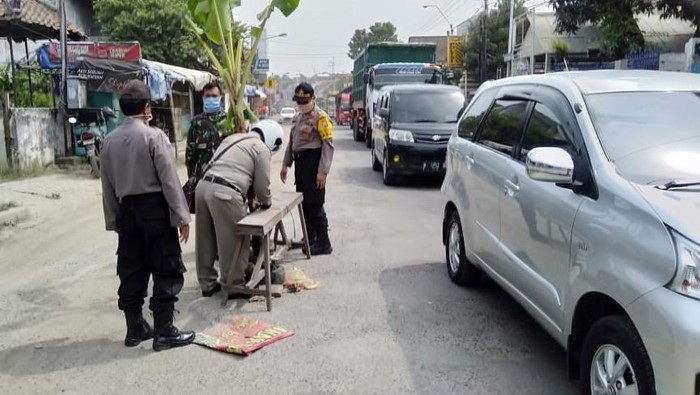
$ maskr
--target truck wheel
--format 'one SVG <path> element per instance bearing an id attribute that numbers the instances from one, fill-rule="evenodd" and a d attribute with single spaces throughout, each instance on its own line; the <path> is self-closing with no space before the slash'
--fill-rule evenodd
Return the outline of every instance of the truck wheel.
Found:
<path id="1" fill-rule="evenodd" d="M 583 394 L 612 393 L 619 394 L 626 393 L 644 395 L 656 395 L 655 382 L 652 365 L 643 343 L 638 333 L 629 319 L 623 316 L 610 316 L 601 319 L 595 323 L 586 336 L 582 349 L 581 355 L 580 372 L 581 390 Z"/>
<path id="2" fill-rule="evenodd" d="M 353 135 L 354 141 L 358 142 L 361 141 L 361 137 L 359 133 L 359 128 L 358 123 L 359 122 L 355 121 L 353 123 Z"/>

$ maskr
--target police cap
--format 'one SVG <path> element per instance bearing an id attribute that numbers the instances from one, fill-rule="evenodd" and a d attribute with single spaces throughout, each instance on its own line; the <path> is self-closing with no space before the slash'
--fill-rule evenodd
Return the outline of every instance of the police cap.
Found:
<path id="1" fill-rule="evenodd" d="M 296 103 L 301 104 L 305 104 L 309 102 L 314 96 L 314 89 L 310 84 L 306 82 L 301 82 L 295 89 L 293 99 Z"/>

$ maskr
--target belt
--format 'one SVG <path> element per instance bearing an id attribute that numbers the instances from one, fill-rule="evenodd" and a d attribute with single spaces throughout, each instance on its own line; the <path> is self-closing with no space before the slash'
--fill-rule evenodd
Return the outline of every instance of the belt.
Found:
<path id="1" fill-rule="evenodd" d="M 293 155 L 294 159 L 298 159 L 303 157 L 309 154 L 315 153 L 319 153 L 317 152 L 321 151 L 321 148 L 317 148 L 313 149 L 308 149 L 296 152 L 293 152 Z"/>
<path id="2" fill-rule="evenodd" d="M 246 196 L 239 188 L 220 177 L 212 175 L 206 175 L 202 180 L 202 181 L 206 181 L 221 185 L 226 187 L 232 189 L 240 194 L 243 199 L 244 202 L 248 201 L 247 200 Z"/>

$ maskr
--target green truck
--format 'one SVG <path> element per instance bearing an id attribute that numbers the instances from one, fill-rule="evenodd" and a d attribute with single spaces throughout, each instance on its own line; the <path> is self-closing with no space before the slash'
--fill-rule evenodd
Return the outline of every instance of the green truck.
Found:
<path id="1" fill-rule="evenodd" d="M 371 122 L 373 118 L 379 89 L 387 85 L 425 83 L 443 84 L 443 76 L 440 67 L 435 65 L 436 44 L 428 43 L 407 43 L 383 42 L 369 44 L 354 61 L 353 78 L 351 125 L 353 129 L 353 136 L 356 141 L 365 141 L 368 147 L 371 147 Z"/>

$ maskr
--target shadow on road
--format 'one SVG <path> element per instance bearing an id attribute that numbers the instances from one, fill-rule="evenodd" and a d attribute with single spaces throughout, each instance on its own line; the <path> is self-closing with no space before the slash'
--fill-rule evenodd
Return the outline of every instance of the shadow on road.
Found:
<path id="1" fill-rule="evenodd" d="M 124 347 L 123 342 L 106 339 L 93 339 L 81 341 L 73 341 L 66 338 L 28 344 L 0 351 L 0 371 L 12 376 L 29 376 L 45 374 L 85 366 L 93 366 L 110 363 L 117 359 L 135 359 L 147 356 L 153 352 L 150 348 L 150 341 L 143 343 L 144 349 L 132 349 Z"/>
<path id="2" fill-rule="evenodd" d="M 461 288 L 450 282 L 443 263 L 430 263 L 387 270 L 381 273 L 379 283 L 388 307 L 389 324 L 401 348 L 412 375 L 414 388 L 419 393 L 520 394 L 564 394 L 575 393 L 575 385 L 567 381 L 565 366 L 565 352 L 516 302 L 492 281 L 485 281 L 483 285 L 470 289 Z"/>

